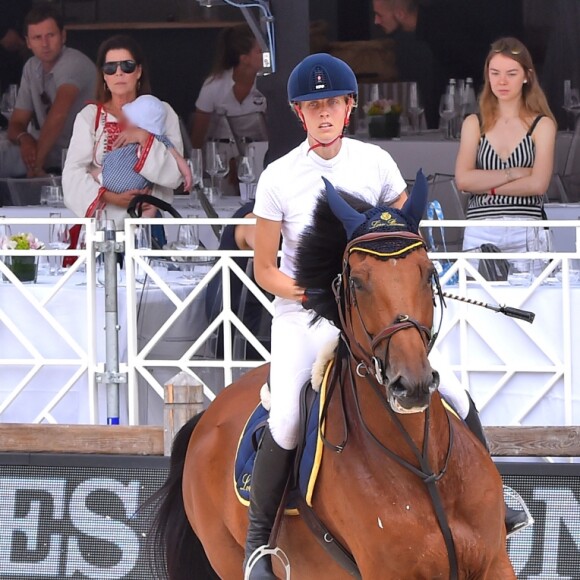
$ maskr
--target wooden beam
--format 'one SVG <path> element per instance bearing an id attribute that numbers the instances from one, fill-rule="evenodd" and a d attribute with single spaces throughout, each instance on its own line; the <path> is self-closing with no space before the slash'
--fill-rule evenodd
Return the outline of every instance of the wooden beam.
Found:
<path id="1" fill-rule="evenodd" d="M 23 424 L 0 424 L 0 452 L 37 453 L 68 453 L 91 454 L 134 455 L 163 455 L 163 428 L 155 426 L 111 426 L 77 425 Z"/>
<path id="2" fill-rule="evenodd" d="M 485 432 L 488 439 L 491 452 L 493 456 L 547 457 L 580 457 L 580 426 L 540 427 L 533 427 L 486 427 Z"/>
<path id="3" fill-rule="evenodd" d="M 164 447 L 163 443 L 164 429 L 158 426 L 109 426 L 75 425 L 21 424 L 0 424 L 0 453 L 10 452 L 25 453 L 64 453 L 162 456 Z M 580 457 L 580 426 L 572 427 L 488 427 L 485 430 L 493 456 L 537 457 Z"/>

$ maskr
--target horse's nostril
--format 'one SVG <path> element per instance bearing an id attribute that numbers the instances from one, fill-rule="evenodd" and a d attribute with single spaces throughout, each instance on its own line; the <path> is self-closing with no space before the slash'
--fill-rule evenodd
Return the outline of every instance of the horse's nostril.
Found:
<path id="1" fill-rule="evenodd" d="M 405 387 L 400 379 L 394 381 L 391 386 L 391 391 L 394 397 L 405 397 L 407 394 L 407 388 Z"/>

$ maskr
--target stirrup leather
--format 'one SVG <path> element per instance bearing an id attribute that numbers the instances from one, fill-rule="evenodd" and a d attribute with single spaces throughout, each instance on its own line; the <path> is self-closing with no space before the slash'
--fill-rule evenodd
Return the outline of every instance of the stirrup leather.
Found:
<path id="1" fill-rule="evenodd" d="M 274 556 L 279 560 L 284 568 L 285 574 L 285 580 L 290 580 L 290 563 L 288 557 L 282 549 L 278 547 L 271 548 L 267 545 L 262 545 L 255 550 L 250 556 L 247 561 L 244 573 L 244 580 L 250 580 L 250 575 L 257 562 L 262 558 L 268 556 Z"/>
<path id="2" fill-rule="evenodd" d="M 504 485 L 503 487 L 504 495 L 504 500 L 509 498 L 512 504 L 514 503 L 518 505 L 522 510 L 525 514 L 527 518 L 527 522 L 523 525 L 513 530 L 511 533 L 507 534 L 506 538 L 512 537 L 516 534 L 533 525 L 535 521 L 528 508 L 525 502 L 519 493 L 514 490 L 508 486 Z"/>

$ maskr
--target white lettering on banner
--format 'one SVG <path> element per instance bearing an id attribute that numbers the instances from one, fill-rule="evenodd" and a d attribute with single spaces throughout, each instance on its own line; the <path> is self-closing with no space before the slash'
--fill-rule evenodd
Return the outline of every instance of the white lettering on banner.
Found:
<path id="1" fill-rule="evenodd" d="M 122 501 L 125 513 L 128 518 L 133 516 L 138 506 L 140 485 L 139 481 L 132 481 L 126 486 L 116 480 L 107 478 L 93 478 L 85 481 L 76 488 L 71 499 L 69 508 L 73 525 L 80 531 L 86 535 L 104 540 L 117 546 L 121 554 L 121 560 L 114 566 L 105 568 L 93 565 L 84 558 L 79 548 L 78 540 L 74 537 L 70 538 L 67 558 L 66 577 L 74 576 L 76 572 L 81 572 L 85 577 L 102 580 L 117 579 L 122 578 L 133 569 L 139 555 L 140 544 L 139 539 L 133 530 L 122 522 L 105 517 L 90 510 L 86 503 L 92 492 L 103 491 L 112 493 Z"/>
<path id="2" fill-rule="evenodd" d="M 0 550 L 0 568 L 3 577 L 6 574 L 30 576 L 35 578 L 58 575 L 62 539 L 58 533 L 48 534 L 49 526 L 46 524 L 54 519 L 62 519 L 64 515 L 66 480 L 57 479 L 1 478 L 0 483 Z M 23 545 L 23 550 L 32 556 L 25 561 L 13 561 L 14 549 L 17 542 Z"/>
<path id="3" fill-rule="evenodd" d="M 574 580 L 571 576 L 558 576 L 558 550 L 561 522 L 565 525 L 576 546 L 580 551 L 580 533 L 578 529 L 578 516 L 580 512 L 580 504 L 571 489 L 561 488 L 543 488 L 539 487 L 534 489 L 534 499 L 546 503 L 546 514 L 544 528 L 544 542 L 542 569 L 540 575 L 528 576 L 529 580 L 539 580 L 543 578 L 554 578 Z"/>
<path id="4" fill-rule="evenodd" d="M 140 550 L 140 540 L 138 534 L 124 521 L 133 518 L 138 507 L 141 485 L 140 481 L 131 481 L 126 485 L 112 478 L 89 478 L 75 487 L 67 479 L 1 477 L 0 485 L 0 578 L 63 578 L 81 575 L 85 578 L 108 580 L 124 578 L 136 565 Z M 103 551 L 114 554 L 113 563 L 96 565 L 101 560 Z M 111 547 L 102 549 L 107 543 Z"/>

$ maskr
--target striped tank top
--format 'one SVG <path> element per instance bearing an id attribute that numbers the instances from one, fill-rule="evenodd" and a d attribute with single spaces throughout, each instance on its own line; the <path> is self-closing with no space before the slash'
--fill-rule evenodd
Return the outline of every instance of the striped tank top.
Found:
<path id="1" fill-rule="evenodd" d="M 543 196 L 518 196 L 479 194 L 470 196 L 466 214 L 467 219 L 483 219 L 499 217 L 514 217 L 532 219 L 542 219 Z M 532 138 L 533 131 L 543 115 L 539 115 L 533 122 L 525 136 L 505 161 L 500 158 L 487 139 L 485 134 L 481 135 L 476 160 L 476 168 L 484 170 L 504 170 L 516 167 L 533 167 L 535 159 L 535 145 Z"/>

